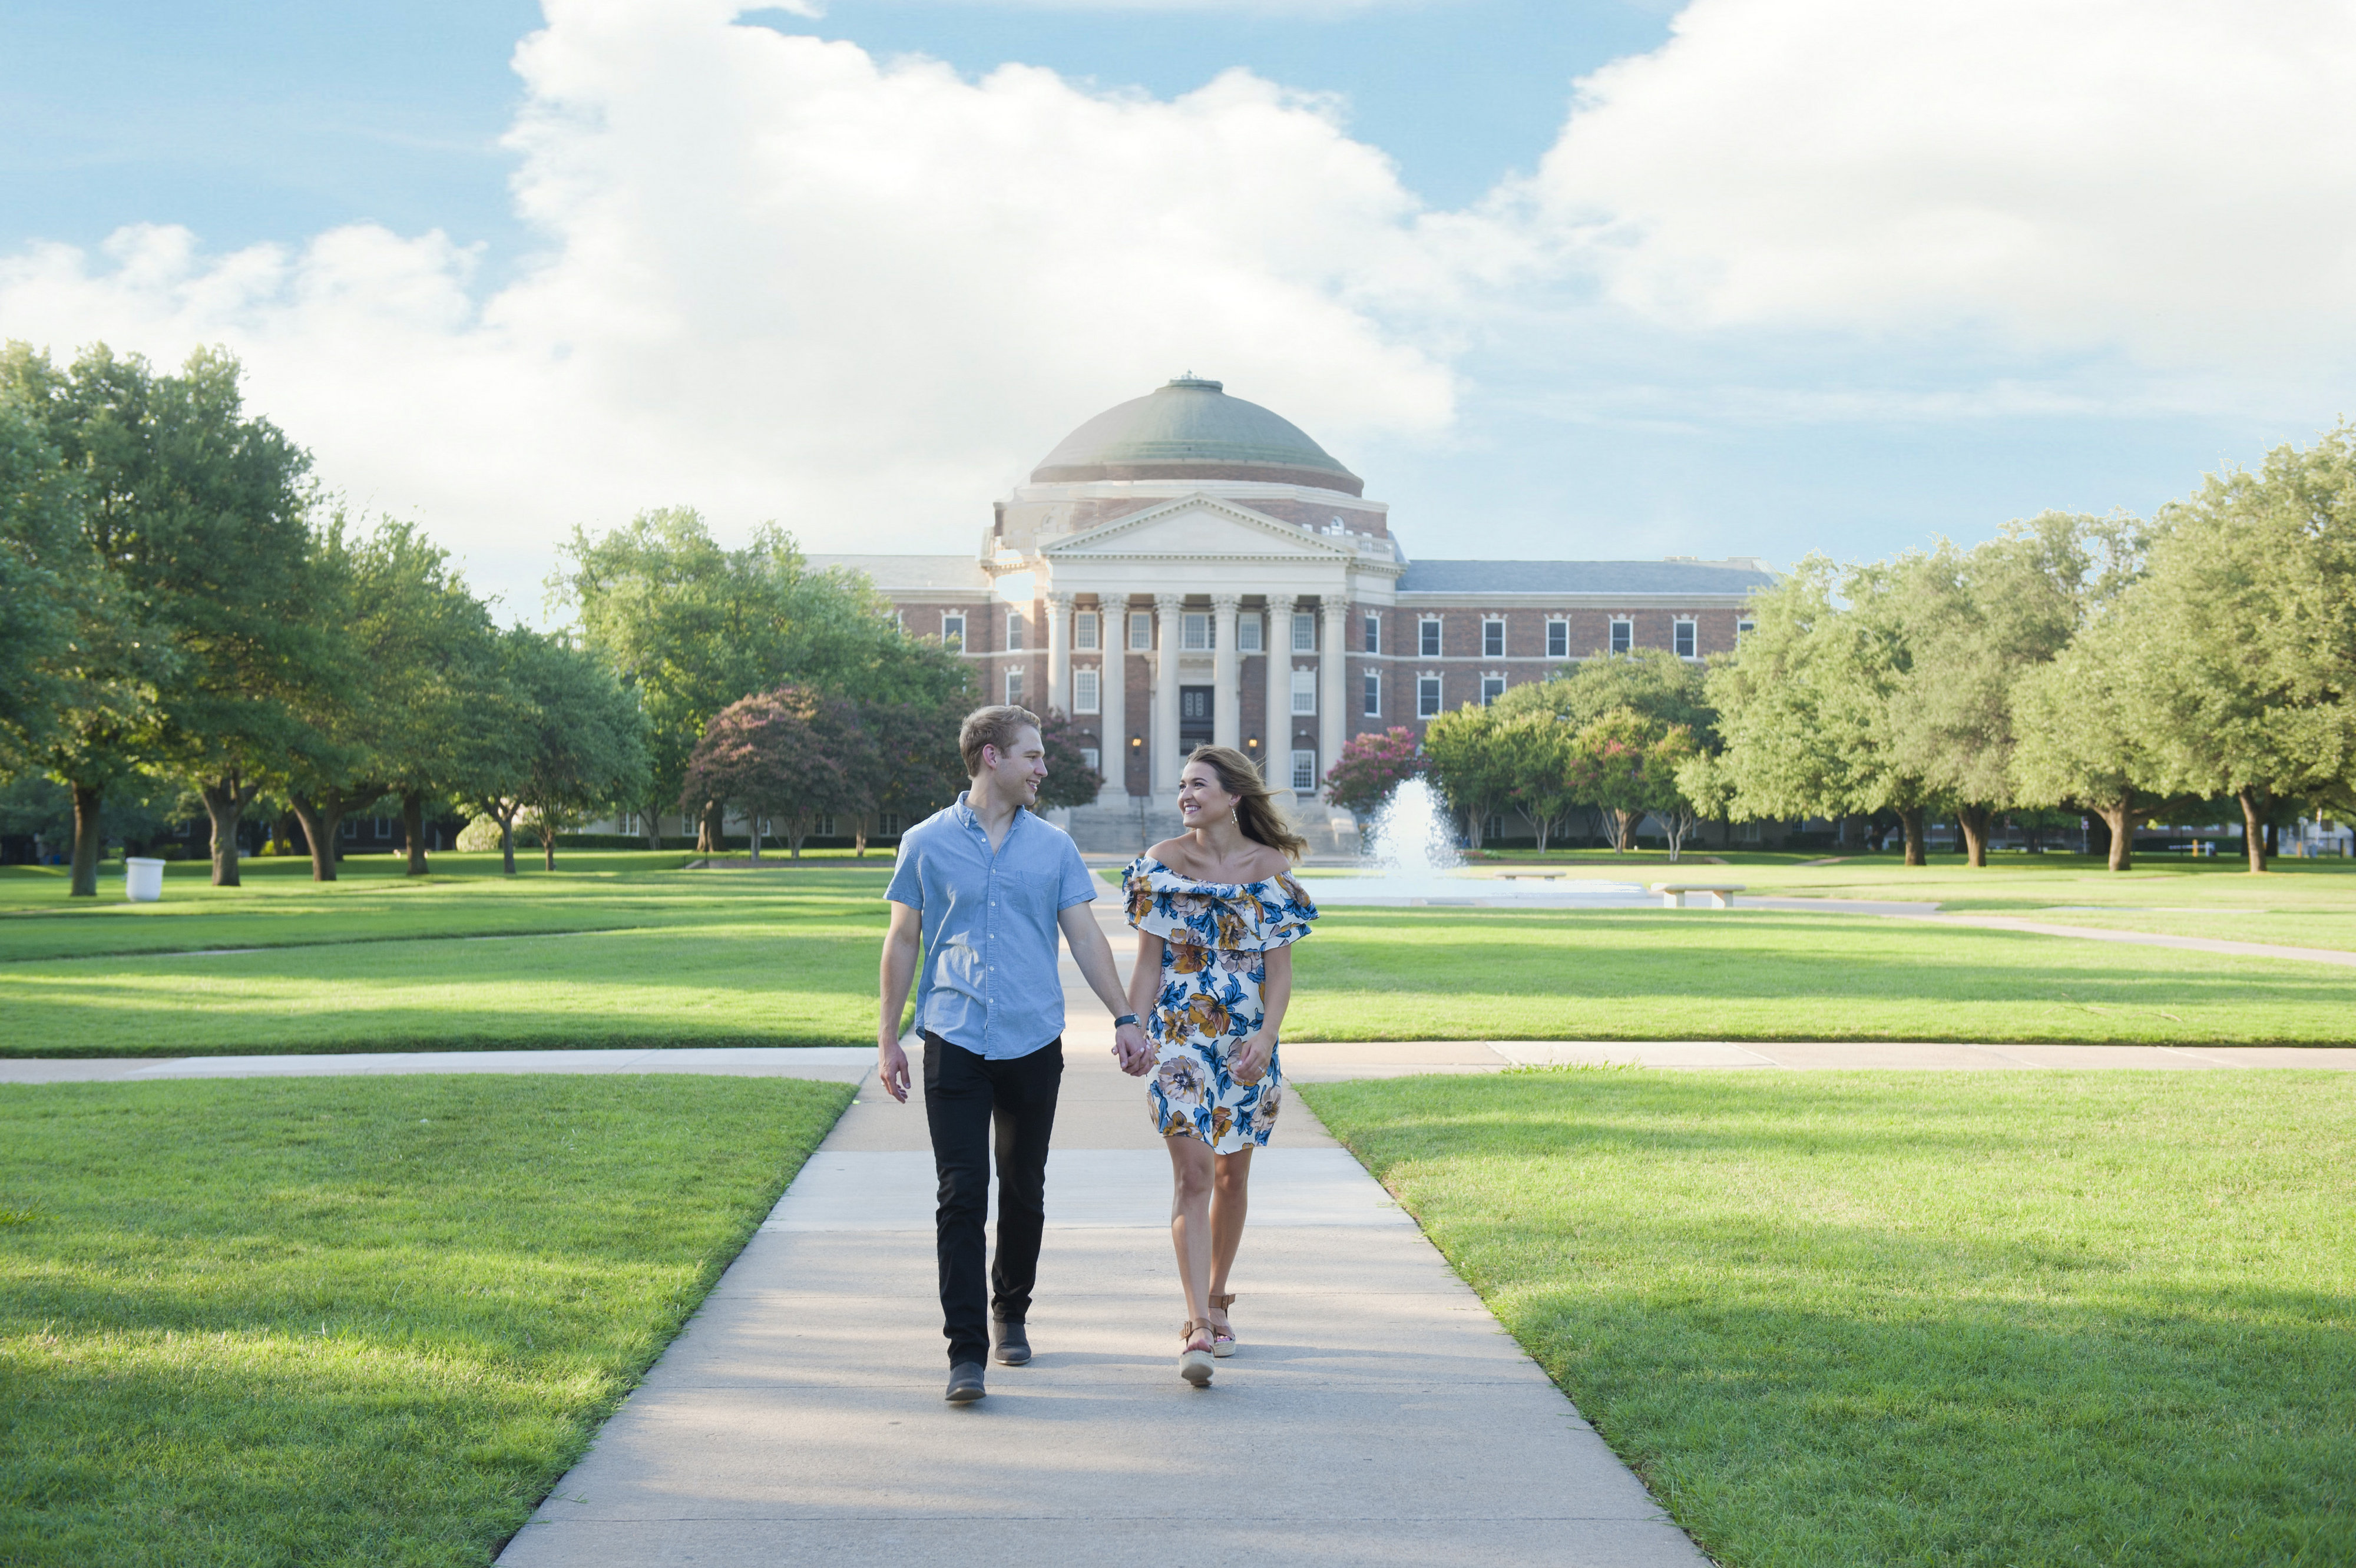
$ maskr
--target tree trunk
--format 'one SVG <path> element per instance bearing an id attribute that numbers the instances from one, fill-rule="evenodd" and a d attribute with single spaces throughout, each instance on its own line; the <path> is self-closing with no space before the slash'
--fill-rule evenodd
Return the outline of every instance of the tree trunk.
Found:
<path id="1" fill-rule="evenodd" d="M 645 824 L 644 834 L 647 848 L 651 851 L 661 850 L 660 820 L 659 810 L 650 810 L 644 812 Z"/>
<path id="2" fill-rule="evenodd" d="M 415 876 L 428 875 L 430 869 L 423 833 L 423 790 L 411 790 L 402 792 L 401 808 L 406 845 L 406 875 Z"/>
<path id="3" fill-rule="evenodd" d="M 211 822 L 212 886 L 241 886 L 239 865 L 237 832 L 244 811 L 253 799 L 254 789 L 241 788 L 239 777 L 234 771 L 201 784 L 199 791 Z"/>
<path id="4" fill-rule="evenodd" d="M 101 819 L 102 790 L 95 786 L 76 783 L 70 785 L 73 811 L 73 834 L 70 897 L 95 897 L 97 892 L 97 869 L 102 846 Z"/>
<path id="5" fill-rule="evenodd" d="M 2236 791 L 2235 798 L 2244 816 L 2245 854 L 2248 872 L 2262 875 L 2266 869 L 2266 858 L 2271 847 L 2266 839 L 2267 828 L 2263 820 L 2265 806 L 2259 790 L 2252 787 L 2245 787 Z"/>
<path id="6" fill-rule="evenodd" d="M 2097 808 L 2097 816 L 2106 832 L 2108 868 L 2115 873 L 2131 869 L 2131 848 L 2134 821 L 2126 801 Z"/>
<path id="7" fill-rule="evenodd" d="M 1927 865 L 1924 833 L 1925 811 L 1919 807 L 1902 809 L 1897 813 L 1903 834 L 1904 847 L 1903 865 L 1919 868 Z"/>
<path id="8" fill-rule="evenodd" d="M 1956 821 L 1966 847 L 1967 864 L 1976 868 L 1986 868 L 1987 843 L 1993 813 L 1986 806 L 1960 805 L 1956 809 Z"/>
<path id="9" fill-rule="evenodd" d="M 317 796 L 290 795 L 290 804 L 304 833 L 308 848 L 314 882 L 328 883 L 337 880 L 336 847 L 341 817 L 340 791 L 327 790 Z"/>
<path id="10" fill-rule="evenodd" d="M 706 801 L 700 818 L 696 850 L 699 854 L 714 855 L 723 854 L 724 837 L 723 807 L 720 801 Z"/>
<path id="11" fill-rule="evenodd" d="M 750 858 L 756 866 L 760 862 L 761 838 L 761 820 L 757 813 L 748 813 L 748 839 Z M 796 838 L 796 854 L 798 858 L 798 842 Z"/>
<path id="12" fill-rule="evenodd" d="M 869 819 L 862 814 L 857 821 L 854 830 L 854 858 L 863 858 L 867 842 L 869 824 Z"/>
<path id="13" fill-rule="evenodd" d="M 510 810 L 507 814 L 498 817 L 501 830 L 501 844 L 504 875 L 511 877 L 517 874 L 516 866 L 513 825 L 514 811 Z"/>
<path id="14" fill-rule="evenodd" d="M 554 842 L 555 832 L 551 819 L 543 815 L 540 822 L 539 828 L 543 852 L 544 871 L 552 872 L 556 869 L 554 855 Z"/>

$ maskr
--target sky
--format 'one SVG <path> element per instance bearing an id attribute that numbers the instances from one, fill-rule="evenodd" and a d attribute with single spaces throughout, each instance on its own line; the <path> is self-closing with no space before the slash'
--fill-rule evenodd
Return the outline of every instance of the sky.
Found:
<path id="1" fill-rule="evenodd" d="M 538 619 L 559 542 L 660 505 L 696 506 L 727 539 L 773 518 L 815 550 L 971 551 L 1000 497 L 1075 424 L 1187 371 L 1286 414 L 1365 478 L 1413 556 L 1880 558 L 2051 510 L 2143 514 L 2356 410 L 2356 10 L 2339 1 L 2077 0 L 832 0 L 746 10 L 723 0 L 118 1 L 103 7 L 16 0 L 0 21 L 0 333 L 67 356 L 95 341 L 175 365 L 198 344 L 225 344 L 245 363 L 250 403 L 315 453 L 320 480 L 355 510 L 417 520 L 515 614 Z"/>

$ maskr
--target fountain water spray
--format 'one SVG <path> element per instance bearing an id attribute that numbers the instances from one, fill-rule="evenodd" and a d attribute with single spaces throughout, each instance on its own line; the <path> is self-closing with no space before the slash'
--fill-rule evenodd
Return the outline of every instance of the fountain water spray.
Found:
<path id="1" fill-rule="evenodd" d="M 1551 880 L 1510 880 L 1467 873 L 1456 844 L 1456 823 L 1440 790 L 1425 777 L 1403 780 L 1374 812 L 1362 836 L 1361 875 L 1303 879 L 1313 898 L 1320 904 L 1394 905 L 1430 903 L 1580 907 L 1644 903 L 1641 884 L 1555 875 Z"/>

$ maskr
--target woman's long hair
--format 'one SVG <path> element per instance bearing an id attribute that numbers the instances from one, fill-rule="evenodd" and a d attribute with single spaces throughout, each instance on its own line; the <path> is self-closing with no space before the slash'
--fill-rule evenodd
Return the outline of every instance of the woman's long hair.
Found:
<path id="1" fill-rule="evenodd" d="M 1247 839 L 1278 849 L 1297 864 L 1308 849 L 1308 841 L 1290 827 L 1256 764 L 1230 746 L 1200 746 L 1186 758 L 1188 763 L 1202 762 L 1216 773 L 1223 791 L 1237 798 L 1235 811 L 1237 826 Z"/>

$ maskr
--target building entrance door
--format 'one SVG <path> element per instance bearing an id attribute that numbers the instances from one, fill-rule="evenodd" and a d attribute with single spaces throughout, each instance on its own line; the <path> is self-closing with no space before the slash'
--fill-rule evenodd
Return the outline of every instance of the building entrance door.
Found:
<path id="1" fill-rule="evenodd" d="M 1191 752 L 1195 746 L 1212 744 L 1214 733 L 1214 688 L 1209 686 L 1181 686 L 1180 691 L 1180 714 L 1179 736 L 1182 752 Z"/>

